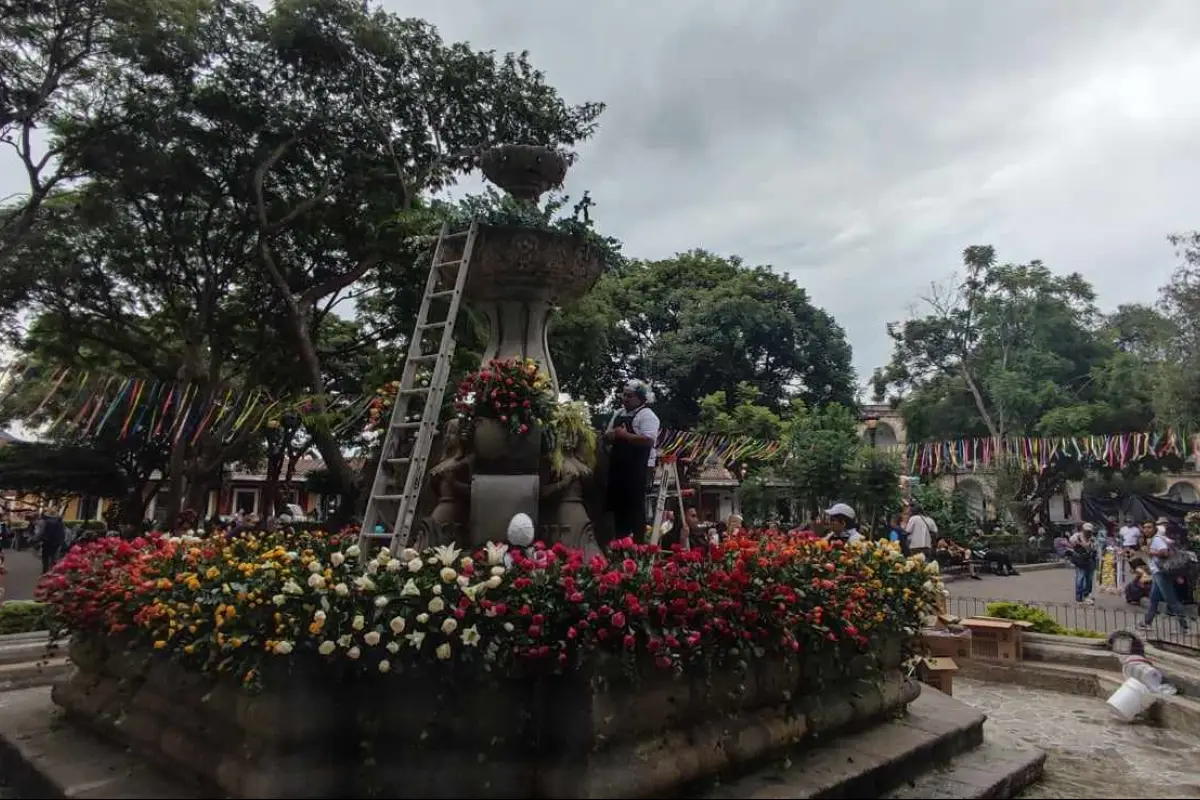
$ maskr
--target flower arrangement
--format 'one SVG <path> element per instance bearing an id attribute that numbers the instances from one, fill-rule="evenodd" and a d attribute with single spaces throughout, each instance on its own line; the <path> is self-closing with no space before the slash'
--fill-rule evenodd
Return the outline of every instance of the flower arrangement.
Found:
<path id="1" fill-rule="evenodd" d="M 498 421 L 516 435 L 525 435 L 536 425 L 544 424 L 551 418 L 557 398 L 553 396 L 549 377 L 539 370 L 537 363 L 531 359 L 508 358 L 490 360 L 479 370 L 469 373 L 459 385 L 455 401 L 455 409 L 463 420 L 490 419 Z"/>
<path id="2" fill-rule="evenodd" d="M 556 476 L 562 476 L 565 456 L 574 455 L 589 470 L 595 467 L 597 435 L 591 423 L 587 405 L 582 402 L 576 401 L 555 405 L 550 420 L 551 441 L 550 458 L 551 473 Z"/>
<path id="3" fill-rule="evenodd" d="M 496 543 L 471 553 L 452 546 L 365 558 L 352 536 L 326 537 L 288 530 L 233 538 L 147 537 L 129 541 L 105 539 L 72 549 L 42 580 L 37 595 L 64 631 L 125 638 L 132 646 L 157 651 L 204 673 L 230 675 L 255 688 L 272 659 L 302 655 L 334 668 L 378 674 L 411 669 L 470 668 L 499 675 L 568 670 L 596 651 L 608 652 L 632 668 L 649 662 L 662 669 L 682 670 L 698 662 L 743 662 L 766 653 L 833 653 L 864 650 L 876 634 L 911 635 L 941 590 L 935 567 L 884 542 L 843 546 L 787 535 L 735 538 L 707 549 L 672 550 L 617 541 L 609 558 L 537 544 L 521 553 Z"/>
<path id="4" fill-rule="evenodd" d="M 376 391 L 376 395 L 368 402 L 367 411 L 366 432 L 369 433 L 380 430 L 387 425 L 395 402 L 399 387 L 399 381 L 392 381 L 385 384 Z"/>

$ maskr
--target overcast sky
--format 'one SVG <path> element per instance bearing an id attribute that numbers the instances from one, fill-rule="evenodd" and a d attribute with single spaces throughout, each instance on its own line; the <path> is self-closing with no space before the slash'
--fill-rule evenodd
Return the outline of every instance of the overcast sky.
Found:
<path id="1" fill-rule="evenodd" d="M 445 37 L 503 51 L 524 49 L 570 101 L 600 100 L 609 104 L 598 133 L 567 181 L 570 194 L 592 191 L 601 230 L 624 240 L 629 255 L 654 259 L 697 246 L 774 266 L 792 276 L 847 329 L 862 380 L 888 357 L 885 322 L 903 318 L 931 282 L 952 275 L 966 245 L 994 244 L 1003 260 L 1042 259 L 1055 269 L 1080 271 L 1096 285 L 1103 305 L 1152 300 L 1175 264 L 1166 234 L 1200 226 L 1195 193 L 1200 181 L 1200 0 L 1137 2 L 1066 0 L 755 1 L 669 0 L 576 3 L 550 0 L 383 0 L 388 9 L 436 22 Z M 0 197 L 17 189 L 21 180 L 9 159 L 0 162 Z"/>

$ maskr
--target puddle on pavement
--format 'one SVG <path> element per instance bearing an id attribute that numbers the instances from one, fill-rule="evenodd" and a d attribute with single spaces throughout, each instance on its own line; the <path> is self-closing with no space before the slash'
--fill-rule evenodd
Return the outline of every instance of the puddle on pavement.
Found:
<path id="1" fill-rule="evenodd" d="M 1200 798 L 1200 739 L 1142 724 L 1126 725 L 1113 719 L 1103 698 L 1083 697 L 1009 685 L 955 679 L 954 697 L 988 714 L 988 726 L 994 726 L 1048 752 L 1044 780 L 1019 796 L 1029 800 L 1061 800 L 1085 798 Z"/>

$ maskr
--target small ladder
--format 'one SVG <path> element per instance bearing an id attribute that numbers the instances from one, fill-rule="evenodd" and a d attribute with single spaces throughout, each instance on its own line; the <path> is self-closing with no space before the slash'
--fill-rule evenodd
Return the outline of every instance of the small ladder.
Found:
<path id="1" fill-rule="evenodd" d="M 360 530 L 359 543 L 365 554 L 373 545 L 386 541 L 394 554 L 407 546 L 412 534 L 431 449 L 437 430 L 455 348 L 454 329 L 467 279 L 472 252 L 478 233 L 478 224 L 474 223 L 465 231 L 449 234 L 447 223 L 443 223 L 432 258 L 430 270 L 383 444 L 375 478 Z M 447 242 L 465 238 L 460 259 L 444 261 L 444 249 Z M 441 330 L 440 343 L 436 352 L 425 354 L 423 344 L 426 332 Z M 444 319 L 430 321 L 433 300 L 448 300 Z M 424 365 L 433 365 L 427 386 L 418 385 L 418 370 Z M 423 405 L 419 420 L 411 419 L 410 404 L 414 400 Z M 401 445 L 412 443 L 406 455 L 401 453 Z M 448 288 L 439 284 L 448 283 L 453 274 L 453 286 Z"/>
<path id="2" fill-rule="evenodd" d="M 675 499 L 679 510 L 679 515 L 672 529 L 681 531 L 684 524 L 684 511 L 682 499 L 684 493 L 679 476 L 676 455 L 660 456 L 657 499 L 650 541 L 651 545 L 658 545 L 662 536 L 662 526 L 668 499 Z M 680 533 L 680 541 L 686 550 L 690 544 Z"/>

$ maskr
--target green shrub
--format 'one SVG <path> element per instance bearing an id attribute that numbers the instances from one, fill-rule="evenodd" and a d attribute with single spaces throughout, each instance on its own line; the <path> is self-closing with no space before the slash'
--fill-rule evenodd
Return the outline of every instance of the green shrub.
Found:
<path id="1" fill-rule="evenodd" d="M 1031 623 L 1031 631 L 1043 634 L 1089 638 L 1105 638 L 1103 634 L 1093 631 L 1082 629 L 1067 628 L 1056 622 L 1046 611 L 1020 603 L 1010 602 L 996 602 L 987 604 L 986 611 L 988 616 Z"/>
<path id="2" fill-rule="evenodd" d="M 30 601 L 10 601 L 0 604 L 0 635 L 34 632 L 48 629 L 48 621 L 45 606 L 41 603 Z"/>

